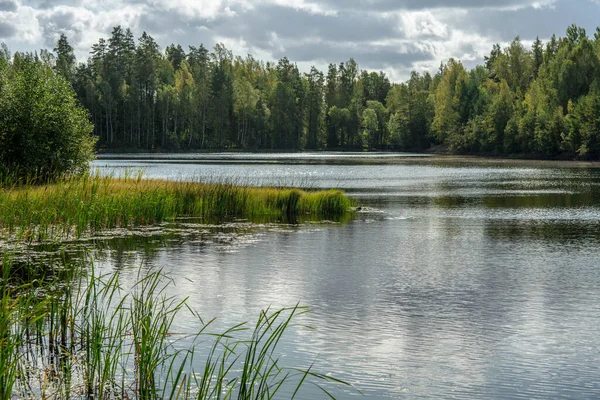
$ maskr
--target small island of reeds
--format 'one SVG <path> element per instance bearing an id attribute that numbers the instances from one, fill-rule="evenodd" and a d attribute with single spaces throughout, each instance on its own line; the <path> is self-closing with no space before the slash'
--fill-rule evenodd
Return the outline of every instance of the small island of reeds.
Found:
<path id="1" fill-rule="evenodd" d="M 5 235 L 28 241 L 58 239 L 72 236 L 77 237 L 105 229 L 120 228 L 138 225 L 150 225 L 185 217 L 194 218 L 258 218 L 262 217 L 285 218 L 307 215 L 328 218 L 344 215 L 352 208 L 353 202 L 341 190 L 310 191 L 293 188 L 255 187 L 235 185 L 228 183 L 203 183 L 196 181 L 173 181 L 146 179 L 140 173 L 135 176 L 127 174 L 121 177 L 93 175 L 89 174 L 40 185 L 15 183 L 6 178 L 0 193 L 0 228 Z"/>

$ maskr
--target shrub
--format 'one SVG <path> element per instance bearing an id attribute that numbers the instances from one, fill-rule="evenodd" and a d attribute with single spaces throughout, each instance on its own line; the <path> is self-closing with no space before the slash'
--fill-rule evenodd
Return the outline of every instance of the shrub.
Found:
<path id="1" fill-rule="evenodd" d="M 0 67 L 0 174 L 39 179 L 45 181 L 85 171 L 94 155 L 93 149 L 95 141 L 91 134 L 93 127 L 88 118 L 87 113 L 77 102 L 73 89 L 63 77 L 56 74 L 48 61 L 43 61 L 35 55 L 17 53 L 11 63 L 10 59 Z"/>

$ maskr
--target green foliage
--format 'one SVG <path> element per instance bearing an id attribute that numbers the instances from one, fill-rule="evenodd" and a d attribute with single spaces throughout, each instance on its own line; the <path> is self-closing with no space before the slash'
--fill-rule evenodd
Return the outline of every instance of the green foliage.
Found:
<path id="1" fill-rule="evenodd" d="M 271 120 L 273 132 L 276 133 L 274 143 L 274 147 L 278 149 L 295 150 L 299 150 L 301 146 L 301 141 L 303 130 L 304 107 L 303 106 L 305 93 L 300 74 L 297 67 L 289 62 L 287 58 L 280 60 L 276 68 L 277 78 L 278 82 L 274 88 L 272 96 Z"/>
<path id="2" fill-rule="evenodd" d="M 217 44 L 212 52 L 200 45 L 185 49 L 173 43 L 163 53 L 150 35 L 143 33 L 136 44 L 131 31 L 116 26 L 108 40 L 100 39 L 92 48 L 90 59 L 75 68 L 72 48 L 62 35 L 55 49 L 55 61 L 46 51 L 41 56 L 72 83 L 82 104 L 88 109 L 101 147 L 110 149 L 181 150 L 208 149 L 388 149 L 419 151 L 437 146 L 457 152 L 567 157 L 600 158 L 596 140 L 594 110 L 595 86 L 600 80 L 600 29 L 590 39 L 584 29 L 572 25 L 562 39 L 553 35 L 546 44 L 537 38 L 528 50 L 518 36 L 505 48 L 494 45 L 484 64 L 467 71 L 461 62 L 451 58 L 435 75 L 412 72 L 408 82 L 392 84 L 383 72 L 361 70 L 355 60 L 329 64 L 326 75 L 314 67 L 302 75 L 297 66 L 285 57 L 275 63 L 264 63 L 250 56 L 237 58 L 223 44 Z M 5 46 L 0 53 L 0 82 L 11 82 L 10 56 Z M 15 65 L 24 64 L 23 56 L 17 55 Z"/>
<path id="3" fill-rule="evenodd" d="M 499 54 L 492 67 L 494 72 L 498 78 L 506 80 L 510 88 L 515 92 L 522 94 L 526 92 L 533 76 L 534 66 L 534 62 L 532 54 L 524 48 L 518 36 L 503 53 Z"/>
<path id="4" fill-rule="evenodd" d="M 367 142 L 370 148 L 377 148 L 382 146 L 388 142 L 386 121 L 388 120 L 387 115 L 387 111 L 382 103 L 376 100 L 367 100 L 367 107 L 363 112 L 363 126 L 365 130 L 365 134 L 367 135 Z"/>
<path id="5" fill-rule="evenodd" d="M 306 89 L 308 109 L 307 112 L 307 132 L 306 149 L 313 149 L 322 148 L 324 144 L 321 132 L 323 128 L 325 112 L 325 105 L 323 101 L 324 97 L 324 78 L 323 73 L 312 67 L 310 73 L 306 77 Z"/>
<path id="6" fill-rule="evenodd" d="M 74 70 L 73 84 L 81 102 L 90 112 L 95 134 L 102 148 L 115 149 L 121 148 L 154 150 L 223 149 L 281 149 L 292 150 L 349 147 L 361 148 L 363 144 L 360 135 L 363 110 L 367 107 L 367 101 L 377 101 L 383 104 L 392 85 L 383 72 L 360 71 L 358 64 L 352 59 L 338 65 L 332 64 L 327 77 L 313 66 L 309 73 L 301 74 L 297 66 L 284 57 L 275 64 L 261 62 L 251 57 L 236 57 L 222 44 L 217 44 L 211 53 L 203 46 L 190 46 L 187 52 L 178 44 L 168 45 L 163 54 L 150 34 L 143 33 L 136 46 L 132 33 L 116 26 L 108 40 L 102 39 L 92 46 L 91 57 Z M 57 70 L 72 70 L 62 66 L 71 62 L 71 48 L 65 37 L 61 37 L 55 49 L 57 56 Z M 341 116 L 330 112 L 334 106 L 343 111 Z M 380 132 L 385 130 L 388 120 L 381 121 Z"/>
<path id="7" fill-rule="evenodd" d="M 442 73 L 442 78 L 435 92 L 435 115 L 432 125 L 432 129 L 436 134 L 438 142 L 443 142 L 449 137 L 460 135 L 461 125 L 461 119 L 460 110 L 462 105 L 461 102 L 468 75 L 462 64 L 451 58 Z"/>
<path id="8" fill-rule="evenodd" d="M 590 39 L 582 28 L 573 25 L 569 27 L 565 38 L 552 37 L 545 46 L 539 39 L 535 41 L 531 50 L 525 49 L 518 36 L 504 51 L 496 44 L 487 58 L 485 67 L 478 67 L 467 73 L 459 62 L 452 60 L 442 68 L 434 81 L 438 80 L 435 92 L 435 110 L 431 126 L 437 142 L 456 152 L 533 155 L 539 157 L 567 156 L 594 159 L 599 159 L 597 116 L 599 111 L 597 89 L 600 78 L 600 34 Z M 414 96 L 399 89 L 398 94 L 388 99 L 388 108 L 394 110 L 389 125 L 393 137 L 398 138 L 398 132 L 403 132 L 403 118 L 396 114 L 396 109 L 407 115 L 404 110 Z M 397 92 L 393 87 L 390 94 Z"/>
<path id="9" fill-rule="evenodd" d="M 55 69 L 57 73 L 61 75 L 70 82 L 74 82 L 74 78 L 76 63 L 76 59 L 73 48 L 68 42 L 67 37 L 63 34 L 61 34 L 54 51 L 57 55 L 56 60 L 56 64 Z"/>
<path id="10" fill-rule="evenodd" d="M 87 112 L 78 104 L 71 87 L 64 77 L 56 74 L 48 63 L 40 60 L 37 56 L 17 53 L 13 62 L 0 69 L 0 174 L 14 173 L 19 176 L 47 180 L 54 179 L 65 175 L 84 172 L 88 167 L 88 163 L 93 157 L 93 148 L 95 141 L 90 135 L 93 127 L 88 120 Z"/>
<path id="11" fill-rule="evenodd" d="M 571 131 L 566 140 L 570 150 L 575 151 L 577 155 L 583 158 L 597 158 L 600 153 L 600 93 L 595 86 L 592 91 L 581 99 L 575 107 L 571 121 Z"/>
<path id="12" fill-rule="evenodd" d="M 277 347 L 285 333 L 298 328 L 298 319 L 309 311 L 305 307 L 297 306 L 273 311 L 268 309 L 261 311 L 254 325 L 240 323 L 221 333 L 212 331 L 214 320 L 204 321 L 185 299 L 167 296 L 175 283 L 160 271 L 140 269 L 137 278 L 129 287 L 125 287 L 118 272 L 99 276 L 91 259 L 43 267 L 42 277 L 29 284 L 19 277 L 16 263 L 5 253 L 0 255 L 0 373 L 0 399 L 31 398 L 174 399 L 196 400 L 281 398 L 280 388 L 287 386 L 292 398 L 308 383 L 320 388 L 329 399 L 334 397 L 319 384 L 328 383 L 350 386 L 338 379 L 307 369 L 281 365 Z M 184 332 L 174 332 L 174 322 L 185 318 Z M 40 266 L 26 265 L 32 274 L 40 274 Z"/>
<path id="13" fill-rule="evenodd" d="M 363 113 L 363 119 L 362 123 L 363 129 L 363 139 L 366 144 L 370 147 L 376 147 L 378 143 L 379 131 L 379 125 L 378 116 L 376 112 L 373 108 L 367 108 Z"/>
<path id="14" fill-rule="evenodd" d="M 125 177 L 115 178 L 88 175 L 41 186 L 18 186 L 5 190 L 0 190 L 0 237 L 8 235 L 18 240 L 30 241 L 82 235 L 105 229 L 157 223 L 173 220 L 178 217 L 228 218 L 239 217 L 248 218 L 269 216 L 275 218 L 296 218 L 303 215 L 338 217 L 345 215 L 354 203 L 340 191 L 302 191 L 297 189 L 275 188 L 258 188 L 221 184 L 203 184 L 195 182 L 172 182 Z"/>

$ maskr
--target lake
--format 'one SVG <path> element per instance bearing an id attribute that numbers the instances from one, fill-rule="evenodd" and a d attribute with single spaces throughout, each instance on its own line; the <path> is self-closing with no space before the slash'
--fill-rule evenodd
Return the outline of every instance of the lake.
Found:
<path id="1" fill-rule="evenodd" d="M 108 244 L 98 257 L 99 268 L 122 271 L 124 279 L 135 279 L 139 265 L 161 267 L 175 282 L 172 294 L 189 297 L 189 304 L 207 318 L 217 317 L 217 327 L 228 327 L 238 322 L 255 320 L 261 309 L 304 304 L 313 311 L 298 322 L 317 328 L 313 331 L 300 327 L 290 330 L 279 350 L 284 362 L 304 368 L 315 362 L 314 369 L 350 382 L 355 389 L 329 386 L 338 399 L 363 397 L 371 399 L 426 398 L 573 399 L 600 398 L 600 168 L 538 167 L 533 164 L 504 166 L 441 162 L 435 157 L 415 163 L 393 161 L 402 155 L 381 154 L 373 164 L 367 155 L 237 155 L 115 156 L 95 161 L 92 165 L 104 173 L 120 174 L 127 168 L 143 168 L 147 177 L 170 179 L 194 179 L 256 185 L 289 185 L 310 188 L 342 188 L 363 207 L 349 222 L 314 221 L 298 224 L 267 222 L 232 221 L 221 225 L 189 224 L 147 232 L 130 239 L 107 239 Z M 324 398 L 323 393 L 308 385 L 300 398 Z M 177 331 L 187 332 L 192 327 L 184 320 L 178 322 Z"/>

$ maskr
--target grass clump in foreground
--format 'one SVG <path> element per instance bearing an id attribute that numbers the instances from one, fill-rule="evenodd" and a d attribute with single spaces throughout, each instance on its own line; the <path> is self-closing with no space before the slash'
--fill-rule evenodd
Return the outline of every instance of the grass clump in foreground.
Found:
<path id="1" fill-rule="evenodd" d="M 296 318 L 308 310 L 300 306 L 274 311 L 264 310 L 253 327 L 239 324 L 220 334 L 208 333 L 212 321 L 205 322 L 182 300 L 167 296 L 167 288 L 174 283 L 159 271 L 140 274 L 132 288 L 123 289 L 118 273 L 98 276 L 92 265 L 66 266 L 58 269 L 55 276 L 50 279 L 21 284 L 10 272 L 14 267 L 10 257 L 4 256 L 1 266 L 0 293 L 0 400 L 15 398 L 78 399 L 253 399 L 294 398 L 301 388 L 309 384 L 315 385 L 324 397 L 333 398 L 326 386 L 346 383 L 313 371 L 311 367 L 304 370 L 282 366 L 275 350 L 285 332 L 295 325 Z M 176 319 L 186 318 L 185 326 L 195 332 L 174 332 Z"/>
<path id="2" fill-rule="evenodd" d="M 354 203 L 340 190 L 308 191 L 290 188 L 263 188 L 223 184 L 142 179 L 141 175 L 137 177 L 104 177 L 97 175 L 86 175 L 43 185 L 9 185 L 6 179 L 0 192 L 0 230 L 24 240 L 40 240 L 62 238 L 72 235 L 78 237 L 86 233 L 106 229 L 158 223 L 181 217 L 226 218 L 240 217 L 247 218 L 270 216 L 274 218 L 299 216 L 308 214 L 321 217 L 334 217 L 343 215 L 349 211 Z"/>

